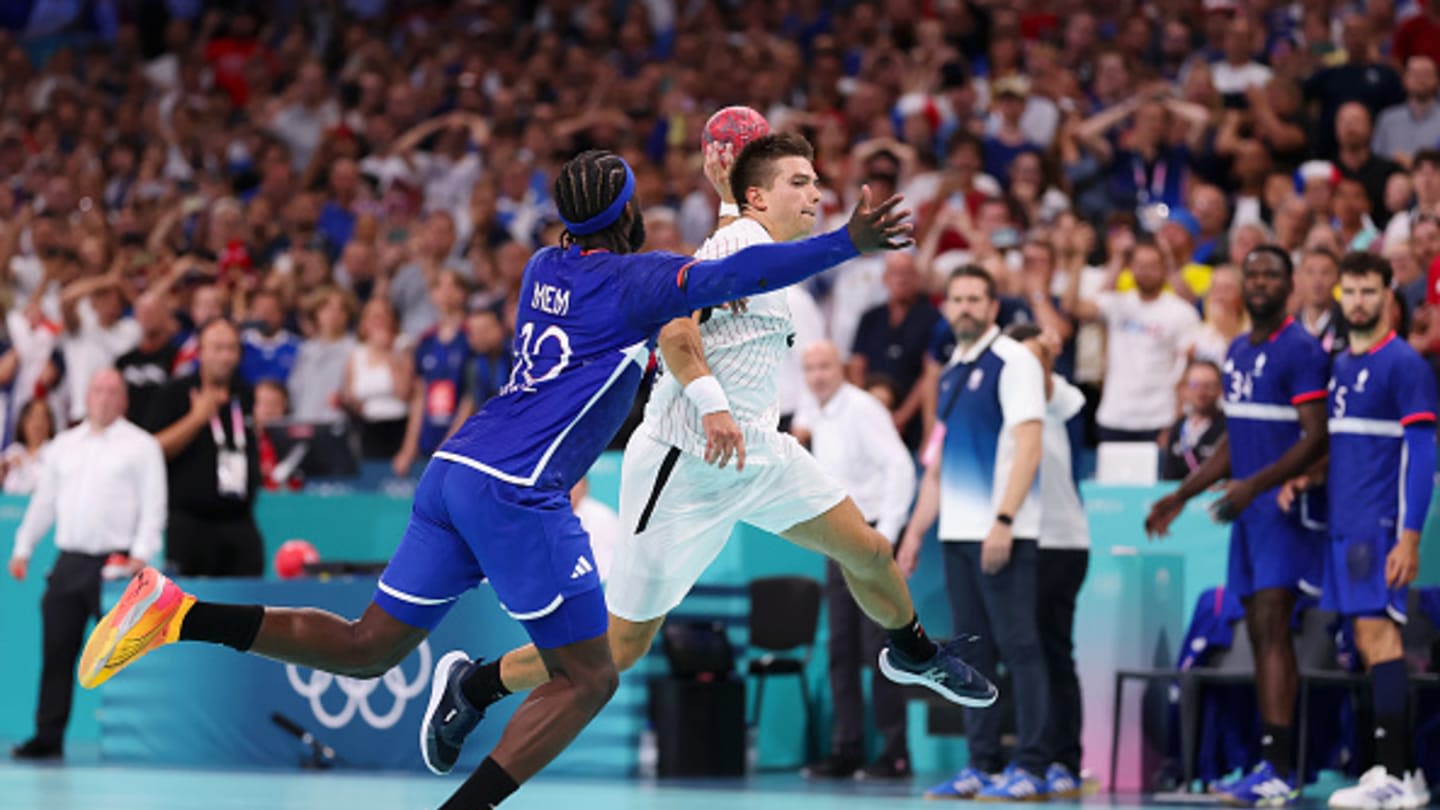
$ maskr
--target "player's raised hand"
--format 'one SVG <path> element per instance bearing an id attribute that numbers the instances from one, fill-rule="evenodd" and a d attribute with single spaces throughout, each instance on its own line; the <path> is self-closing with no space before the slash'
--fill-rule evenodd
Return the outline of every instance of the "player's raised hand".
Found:
<path id="1" fill-rule="evenodd" d="M 723 203 L 735 203 L 729 180 L 730 172 L 736 156 L 729 143 L 716 141 L 704 146 L 704 172 Z"/>
<path id="2" fill-rule="evenodd" d="M 911 213 L 908 209 L 898 209 L 903 197 L 895 195 L 877 205 L 872 205 L 870 187 L 866 185 L 861 187 L 861 197 L 847 225 L 849 236 L 858 250 L 863 253 L 904 248 L 913 245 L 913 226 L 908 220 Z"/>
<path id="3" fill-rule="evenodd" d="M 702 416 L 702 424 L 706 437 L 706 446 L 704 459 L 707 464 L 714 464 L 723 469 L 733 456 L 736 462 L 736 471 L 743 471 L 745 460 L 745 446 L 743 434 L 729 411 L 717 411 Z"/>

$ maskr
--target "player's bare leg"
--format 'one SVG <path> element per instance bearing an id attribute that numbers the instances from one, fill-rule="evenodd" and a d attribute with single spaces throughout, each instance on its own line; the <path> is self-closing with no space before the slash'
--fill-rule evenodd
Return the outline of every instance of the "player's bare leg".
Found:
<path id="1" fill-rule="evenodd" d="M 356 678 L 377 678 L 405 659 L 428 634 L 426 630 L 409 625 L 392 617 L 373 602 L 358 620 L 351 621 L 328 612 L 312 608 L 266 608 L 260 629 L 249 652 L 277 660 Z"/>
<path id="2" fill-rule="evenodd" d="M 133 578 L 119 602 L 104 616 L 87 641 L 78 674 L 82 686 L 93 689 L 153 649 L 178 641 L 200 641 L 228 646 L 236 650 L 351 677 L 372 678 L 380 676 L 405 658 L 429 632 L 397 620 L 373 602 L 359 619 L 352 620 L 315 608 L 289 608 L 226 604 L 197 600 L 153 568 L 145 568 Z"/>
<path id="3" fill-rule="evenodd" d="M 843 572 L 849 589 L 864 612 L 884 629 L 902 628 L 916 613 L 906 583 L 894 561 L 892 547 L 885 537 L 868 524 L 852 499 L 847 497 L 839 504 L 822 514 L 782 532 L 781 536 L 797 545 L 820 553 L 834 560 Z"/>
<path id="4" fill-rule="evenodd" d="M 1298 683 L 1298 670 L 1291 635 L 1291 623 L 1296 597 L 1289 589 L 1273 588 L 1257 592 L 1246 601 L 1246 620 L 1255 658 L 1258 708 L 1263 723 L 1289 727 L 1293 722 Z"/>
<path id="5" fill-rule="evenodd" d="M 879 671 L 895 683 L 922 685 L 958 704 L 979 708 L 990 706 L 998 697 L 998 692 L 988 680 L 961 659 L 956 642 L 941 647 L 931 640 L 920 625 L 909 590 L 894 560 L 893 550 L 886 538 L 868 524 L 849 496 L 823 514 L 781 532 L 784 539 L 828 556 L 841 568 L 849 589 L 864 613 L 886 630 L 890 645 L 880 653 Z"/>
<path id="6" fill-rule="evenodd" d="M 618 685 L 618 676 L 606 636 L 539 651 L 551 678 L 531 692 L 512 717 L 491 755 L 443 806 L 441 810 L 490 806 L 507 792 L 532 777 L 559 754 L 609 701 Z M 507 777 L 512 782 L 497 785 Z"/>
<path id="7" fill-rule="evenodd" d="M 647 654 L 655 636 L 664 621 L 664 616 L 641 622 L 635 622 L 610 614 L 607 635 L 616 669 L 621 672 L 626 671 Z M 511 693 L 531 690 L 547 682 L 552 677 L 540 651 L 532 644 L 509 651 L 499 661 L 499 675 L 504 688 Z"/>

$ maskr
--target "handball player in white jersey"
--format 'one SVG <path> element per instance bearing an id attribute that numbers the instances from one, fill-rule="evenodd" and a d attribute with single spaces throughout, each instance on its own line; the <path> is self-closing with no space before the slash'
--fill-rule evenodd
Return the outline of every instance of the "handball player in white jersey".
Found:
<path id="1" fill-rule="evenodd" d="M 785 293 L 780 289 L 670 322 L 660 333 L 659 345 L 664 363 L 641 422 L 628 443 L 622 465 L 620 512 L 623 532 L 617 543 L 606 589 L 610 641 L 617 668 L 627 669 L 647 653 L 667 613 L 676 607 L 728 540 L 736 524 L 743 521 L 835 559 L 862 609 L 888 632 L 890 645 L 881 653 L 880 670 L 893 681 L 924 685 L 962 706 L 988 706 L 998 697 L 994 686 L 964 663 L 950 646 L 938 647 L 921 628 L 905 581 L 893 561 L 890 540 L 868 525 L 858 507 L 791 435 L 779 433 L 776 373 L 794 338 Z M 741 202 L 739 217 L 718 229 L 695 254 L 701 259 L 726 256 L 752 245 L 802 238 L 812 230 L 820 196 L 809 143 L 795 134 L 770 134 L 747 144 L 729 170 L 730 192 Z M 451 681 L 477 715 L 505 695 L 544 684 L 550 677 L 534 646 L 527 646 L 491 662 L 467 662 L 435 677 Z M 447 728 L 437 718 L 434 731 L 457 745 L 471 728 Z M 725 177 L 714 155 L 709 155 L 707 175 Z"/>

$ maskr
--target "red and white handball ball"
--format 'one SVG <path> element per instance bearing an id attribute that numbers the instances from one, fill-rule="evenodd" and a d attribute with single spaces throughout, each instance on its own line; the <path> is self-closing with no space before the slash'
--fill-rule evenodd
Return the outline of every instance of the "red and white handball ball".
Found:
<path id="1" fill-rule="evenodd" d="M 306 564 L 320 562 L 320 556 L 318 551 L 310 542 L 299 539 L 292 539 L 284 542 L 276 552 L 273 562 L 276 575 L 283 579 L 292 579 L 300 577 L 304 574 L 304 568 Z"/>
<path id="2" fill-rule="evenodd" d="M 721 109 L 710 117 L 706 123 L 702 132 L 702 148 L 714 143 L 729 144 L 732 155 L 737 155 L 746 144 L 769 133 L 770 127 L 768 122 L 761 113 L 751 108 L 743 106 L 732 106 Z"/>

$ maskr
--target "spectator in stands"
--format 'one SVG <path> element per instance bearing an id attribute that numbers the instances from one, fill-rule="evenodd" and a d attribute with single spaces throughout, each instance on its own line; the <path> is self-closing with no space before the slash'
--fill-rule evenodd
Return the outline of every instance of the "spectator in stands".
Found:
<path id="1" fill-rule="evenodd" d="M 251 301 L 247 326 L 243 332 L 243 351 L 240 367 L 241 377 L 250 387 L 265 379 L 286 382 L 295 366 L 301 343 L 300 339 L 284 327 L 284 310 L 280 296 L 275 290 L 263 289 L 256 292 Z"/>
<path id="2" fill-rule="evenodd" d="M 1334 253 L 1321 249 L 1306 252 L 1296 268 L 1295 276 L 1298 308 L 1295 314 L 1297 319 L 1310 335 L 1318 339 L 1327 353 L 1333 355 L 1344 349 L 1347 344 L 1347 329 L 1335 295 L 1339 277 L 1338 260 Z"/>
<path id="3" fill-rule="evenodd" d="M 477 411 L 487 400 L 496 395 L 509 380 L 512 374 L 510 336 L 497 312 L 489 307 L 470 311 L 465 320 L 465 331 L 470 350 L 469 360 L 466 365 L 461 388 L 463 392 L 459 409 L 452 423 L 452 428 L 456 428 Z"/>
<path id="4" fill-rule="evenodd" d="M 166 558 L 182 576 L 260 576 L 264 570 L 263 543 L 251 510 L 261 482 L 254 425 L 246 419 L 253 409 L 253 389 L 238 375 L 241 350 L 238 329 L 226 319 L 216 319 L 200 328 L 197 372 L 173 380 L 156 394 L 145 427 L 156 434 L 168 462 L 169 506 Z"/>
<path id="5" fill-rule="evenodd" d="M 3 493 L 15 495 L 28 495 L 33 493 L 39 481 L 46 451 L 56 432 L 54 416 L 47 402 L 42 399 L 31 399 L 20 411 L 17 421 L 17 440 L 6 448 L 0 459 L 0 465 L 3 469 Z"/>
<path id="6" fill-rule="evenodd" d="M 1251 88 L 1262 88 L 1270 81 L 1272 74 L 1270 68 L 1254 60 L 1253 55 L 1256 51 L 1256 34 L 1249 17 L 1243 14 L 1237 14 L 1230 21 L 1225 31 L 1223 41 L 1224 58 L 1211 64 L 1212 81 L 1217 92 L 1229 102 L 1238 103 Z"/>
<path id="7" fill-rule="evenodd" d="M 1371 147 L 1375 154 L 1406 167 L 1411 166 L 1414 157 L 1421 149 L 1434 149 L 1440 142 L 1440 104 L 1436 104 L 1440 83 L 1436 62 L 1426 55 L 1413 55 L 1406 60 L 1403 80 L 1406 97 L 1404 103 L 1385 109 L 1376 120 Z"/>
<path id="8" fill-rule="evenodd" d="M 310 295 L 305 305 L 306 315 L 312 324 L 312 335 L 300 343 L 292 373 L 288 381 L 288 392 L 294 420 L 304 422 L 336 422 L 343 418 L 339 400 L 347 361 L 358 345 L 347 329 L 355 313 L 354 297 L 335 286 L 321 287 Z"/>
<path id="9" fill-rule="evenodd" d="M 165 525 L 166 495 L 164 459 L 156 438 L 123 418 L 126 408 L 126 385 L 114 369 L 102 369 L 94 374 L 87 388 L 86 421 L 56 437 L 44 455 L 38 482 L 16 535 L 8 570 L 17 581 L 26 579 L 34 550 L 53 525 L 59 556 L 49 574 L 41 602 L 43 660 L 34 737 L 11 750 L 13 758 L 28 760 L 63 758 L 63 739 L 71 709 L 77 663 L 90 618 L 100 616 L 101 575 L 112 555 L 122 555 L 121 576 L 128 576 L 159 557 Z"/>
<path id="10" fill-rule="evenodd" d="M 255 386 L 253 414 L 257 444 L 257 454 L 262 488 L 272 491 L 277 490 L 284 486 L 296 491 L 303 486 L 303 481 L 294 462 L 280 456 L 266 428 L 278 425 L 291 417 L 290 398 L 285 386 L 274 380 L 264 380 Z"/>
<path id="11" fill-rule="evenodd" d="M 1219 405 L 1223 389 L 1223 376 L 1219 366 L 1214 361 L 1196 360 L 1189 365 L 1184 376 L 1181 397 L 1185 413 L 1167 431 L 1160 455 L 1159 476 L 1162 481 L 1180 481 L 1197 469 L 1215 452 L 1225 435 L 1225 416 Z"/>
<path id="12" fill-rule="evenodd" d="M 135 348 L 119 356 L 114 364 L 127 384 L 127 420 L 138 423 L 144 419 L 154 393 L 170 379 L 178 353 L 175 320 L 162 298 L 154 293 L 146 293 L 137 298 L 134 309 L 134 319 L 139 328 L 139 341 Z"/>
<path id="13" fill-rule="evenodd" d="M 797 412 L 791 429 L 852 496 L 865 519 L 893 544 L 899 540 L 915 490 L 915 464 L 899 437 L 888 409 L 858 387 L 846 381 L 838 347 L 824 340 L 810 344 L 803 352 L 804 379 L 813 398 Z M 871 681 L 875 725 L 882 739 L 880 756 L 866 767 L 861 669 L 873 666 L 885 644 L 884 630 L 865 615 L 849 592 L 840 567 L 827 560 L 825 586 L 830 634 L 828 644 L 829 680 L 836 713 L 828 756 L 805 767 L 805 775 L 822 778 L 850 778 L 861 772 L 865 778 L 893 779 L 911 775 L 904 698 L 899 686 L 880 676 Z"/>
<path id="14" fill-rule="evenodd" d="M 1249 324 L 1242 297 L 1240 275 L 1237 269 L 1227 265 L 1214 271 L 1210 288 L 1204 299 L 1204 320 L 1194 336 L 1189 352 L 1190 359 L 1207 361 L 1218 364 L 1222 362 L 1231 342 L 1248 328 Z"/>
<path id="15" fill-rule="evenodd" d="M 1413 204 L 1405 215 L 1391 217 L 1384 234 L 1384 244 L 1408 241 L 1414 222 L 1422 215 L 1440 215 L 1440 149 L 1430 147 L 1415 151 L 1411 164 L 1409 176 L 1412 182 L 1415 196 Z"/>
<path id="16" fill-rule="evenodd" d="M 1344 176 L 1337 185 L 1333 205 L 1335 229 L 1340 243 L 1346 251 L 1367 251 L 1381 235 L 1372 217 L 1373 210 L 1365 188 L 1359 179 Z"/>
<path id="17" fill-rule="evenodd" d="M 412 235 L 406 247 L 408 256 L 390 280 L 389 289 L 390 299 L 401 319 L 401 333 L 408 338 L 417 338 L 437 324 L 438 311 L 433 303 L 431 293 L 439 277 L 447 270 L 469 277 L 469 270 L 451 256 L 456 238 L 453 218 L 448 212 L 436 211 L 428 215 L 416 234 Z"/>
<path id="18" fill-rule="evenodd" d="M 1092 301 L 1068 301 L 1071 315 L 1082 321 L 1104 321 L 1108 330 L 1106 381 L 1097 414 L 1101 441 L 1155 441 L 1161 430 L 1170 425 L 1178 413 L 1175 390 L 1185 367 L 1185 354 L 1200 323 L 1194 308 L 1165 288 L 1167 274 L 1163 255 L 1153 241 L 1137 243 L 1128 256 L 1137 288 L 1127 292 L 1102 292 Z"/>
<path id="19" fill-rule="evenodd" d="M 1428 2 L 1418 5 L 1420 12 L 1412 15 L 1397 27 L 1394 37 L 1391 56 L 1400 63 L 1408 65 L 1411 58 L 1416 55 L 1427 55 L 1434 64 L 1440 64 L 1440 5 Z"/>
<path id="20" fill-rule="evenodd" d="M 72 282 L 65 287 L 60 300 L 65 330 L 61 343 L 71 390 L 68 417 L 73 423 L 84 419 L 87 398 L 79 388 L 100 369 L 113 367 L 118 358 L 139 344 L 141 330 L 135 320 L 124 315 L 126 304 L 123 295 L 121 281 L 116 275 L 107 274 Z"/>
<path id="21" fill-rule="evenodd" d="M 846 377 L 852 385 L 860 386 L 871 374 L 881 374 L 892 382 L 900 399 L 894 415 L 895 424 L 904 436 L 908 434 L 911 447 L 919 444 L 919 416 L 924 392 L 918 384 L 922 371 L 926 348 L 941 316 L 920 292 L 920 276 L 913 254 L 892 252 L 885 257 L 884 281 L 889 294 L 887 302 L 868 311 L 861 319 L 852 353 L 846 367 Z"/>
<path id="22" fill-rule="evenodd" d="M 1336 165 L 1343 177 L 1353 178 L 1361 183 L 1369 200 L 1370 212 L 1379 226 L 1385 226 L 1384 189 L 1391 174 L 1403 171 L 1399 164 L 1371 152 L 1371 114 L 1364 105 L 1356 100 L 1341 105 L 1336 116 L 1335 131 L 1338 147 L 1336 154 Z"/>
<path id="23" fill-rule="evenodd" d="M 1005 77 L 995 82 L 991 89 L 999 122 L 993 134 L 987 134 L 984 139 L 984 167 L 987 174 L 994 178 L 1008 178 L 1010 165 L 1020 153 L 1040 152 L 1041 146 L 1032 140 L 1022 126 L 1021 119 L 1030 90 L 1029 81 L 1025 77 L 1016 75 Z"/>
<path id="24" fill-rule="evenodd" d="M 358 333 L 359 342 L 345 364 L 345 376 L 341 391 L 341 403 L 360 427 L 362 457 L 369 459 L 392 459 L 404 442 L 411 388 L 414 376 L 410 355 L 396 347 L 398 323 L 391 305 L 383 298 L 372 298 L 362 310 Z"/>
<path id="25" fill-rule="evenodd" d="M 1375 61 L 1372 36 L 1369 23 L 1361 13 L 1349 13 L 1343 18 L 1342 39 L 1345 50 L 1345 63 L 1322 68 L 1304 80 L 1304 98 L 1321 103 L 1311 144 L 1314 155 L 1331 158 L 1337 153 L 1339 112 L 1343 105 L 1352 102 L 1359 102 L 1367 111 L 1365 140 L 1367 153 L 1369 141 L 1368 122 L 1387 108 L 1405 101 L 1405 92 L 1399 76 L 1390 65 Z"/>
<path id="26" fill-rule="evenodd" d="M 464 375 L 470 351 L 464 328 L 465 304 L 468 293 L 465 282 L 457 271 L 438 272 L 430 288 L 430 298 L 439 320 L 421 336 L 414 352 L 414 385 L 403 443 L 392 461 L 392 468 L 396 476 L 406 476 L 415 460 L 428 458 L 450 431 L 459 409 Z"/>

